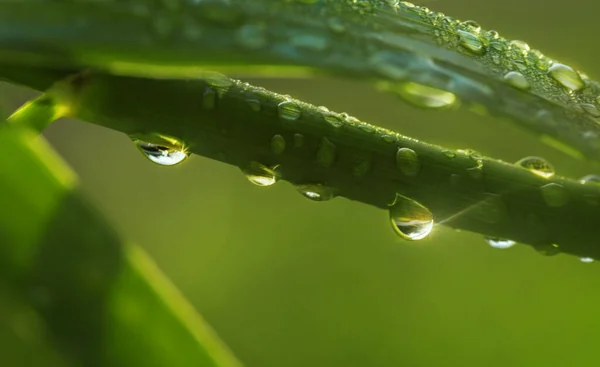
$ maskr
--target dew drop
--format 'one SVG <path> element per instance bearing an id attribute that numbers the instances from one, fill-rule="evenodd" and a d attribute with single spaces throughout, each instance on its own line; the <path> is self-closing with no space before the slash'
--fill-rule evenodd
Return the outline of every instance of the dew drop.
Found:
<path id="1" fill-rule="evenodd" d="M 336 147 L 330 140 L 326 138 L 322 138 L 320 142 L 319 147 L 317 151 L 317 158 L 316 156 L 317 163 L 326 168 L 331 167 L 335 161 L 336 157 L 336 151 L 337 151 Z"/>
<path id="2" fill-rule="evenodd" d="M 330 187 L 324 185 L 318 184 L 305 184 L 303 185 L 298 185 L 297 188 L 298 192 L 307 198 L 313 201 L 327 201 L 335 197 L 336 194 L 334 189 Z"/>
<path id="3" fill-rule="evenodd" d="M 562 185 L 555 183 L 550 183 L 541 187 L 542 196 L 544 200 L 549 207 L 560 207 L 565 205 L 569 201 L 569 197 L 567 192 Z"/>
<path id="4" fill-rule="evenodd" d="M 504 80 L 510 85 L 518 89 L 520 89 L 525 90 L 530 88 L 530 84 L 529 83 L 523 74 L 520 73 L 515 71 L 511 71 L 504 75 Z"/>
<path id="5" fill-rule="evenodd" d="M 525 54 L 530 51 L 530 47 L 526 42 L 519 40 L 512 40 L 514 41 L 510 41 L 510 43 L 511 45 L 516 47 L 517 48 L 524 54 Z"/>
<path id="6" fill-rule="evenodd" d="M 416 152 L 409 148 L 398 148 L 396 155 L 396 163 L 397 167 L 404 175 L 412 177 L 417 175 L 421 169 L 421 163 L 419 158 Z"/>
<path id="7" fill-rule="evenodd" d="M 271 139 L 270 145 L 271 147 L 272 152 L 277 155 L 282 154 L 285 150 L 286 146 L 286 142 L 283 136 L 278 134 L 275 134 Z"/>
<path id="8" fill-rule="evenodd" d="M 454 151 L 450 150 L 443 150 L 442 153 L 448 158 L 452 159 L 456 157 L 456 153 Z"/>
<path id="9" fill-rule="evenodd" d="M 581 106 L 580 107 L 586 112 L 591 115 L 595 117 L 600 117 L 600 112 L 596 106 L 592 104 L 584 103 L 579 105 Z"/>
<path id="10" fill-rule="evenodd" d="M 385 143 L 390 144 L 396 143 L 397 139 L 397 137 L 393 135 L 387 134 L 385 134 L 381 136 L 382 139 Z"/>
<path id="11" fill-rule="evenodd" d="M 560 247 L 556 244 L 545 244 L 541 245 L 535 245 L 533 246 L 536 251 L 541 254 L 545 256 L 554 256 L 560 253 Z"/>
<path id="12" fill-rule="evenodd" d="M 132 136 L 132 140 L 138 149 L 151 161 L 162 166 L 172 166 L 183 162 L 188 156 L 188 154 L 182 143 L 181 143 L 175 139 L 164 137 L 165 136 L 150 134 L 152 135 L 146 135 L 147 139 L 142 140 Z"/>
<path id="13" fill-rule="evenodd" d="M 551 178 L 555 173 L 554 167 L 548 162 L 544 159 L 540 157 L 530 156 L 522 159 L 514 164 L 528 170 L 532 173 L 538 176 L 545 178 Z"/>
<path id="14" fill-rule="evenodd" d="M 485 241 L 492 247 L 500 249 L 506 249 L 512 247 L 516 244 L 516 242 L 512 240 L 499 238 L 491 237 L 485 237 Z"/>
<path id="15" fill-rule="evenodd" d="M 479 33 L 481 30 L 481 26 L 476 22 L 472 20 L 469 20 L 462 22 L 462 25 L 467 27 L 471 29 L 473 31 L 477 33 Z"/>
<path id="16" fill-rule="evenodd" d="M 277 108 L 278 114 L 281 119 L 293 121 L 298 119 L 301 115 L 301 110 L 299 106 L 294 102 L 289 101 L 285 101 L 278 104 Z"/>
<path id="17" fill-rule="evenodd" d="M 279 179 L 278 175 L 276 172 L 277 166 L 270 168 L 263 165 L 255 161 L 251 161 L 248 166 L 243 169 L 243 173 L 245 174 L 247 179 L 252 183 L 258 186 L 270 186 L 276 183 Z"/>
<path id="18" fill-rule="evenodd" d="M 426 207 L 412 199 L 398 194 L 389 209 L 389 215 L 392 226 L 397 234 L 402 238 L 408 240 L 419 240 L 425 238 L 431 231 L 433 227 L 434 221 L 432 213 Z"/>
<path id="19" fill-rule="evenodd" d="M 262 106 L 259 100 L 255 99 L 248 99 L 246 102 L 253 112 L 260 112 L 262 107 Z"/>
<path id="20" fill-rule="evenodd" d="M 590 257 L 581 257 L 580 260 L 581 262 L 586 263 L 590 263 L 594 262 L 594 259 Z"/>
<path id="21" fill-rule="evenodd" d="M 341 119 L 337 114 L 333 113 L 327 111 L 327 112 L 322 113 L 324 120 L 332 126 L 336 128 L 342 127 L 343 123 Z"/>
<path id="22" fill-rule="evenodd" d="M 457 98 L 453 93 L 442 90 L 413 82 L 408 82 L 403 84 L 398 88 L 392 88 L 392 91 L 399 95 L 403 99 L 407 102 L 418 107 L 427 108 L 440 108 L 449 107 L 453 105 L 457 102 Z"/>
<path id="23" fill-rule="evenodd" d="M 562 64 L 558 63 L 554 63 L 549 69 L 548 71 L 551 77 L 564 86 L 570 89 L 575 91 L 579 90 L 583 88 L 585 84 L 580 75 L 574 69 L 569 66 Z"/>
<path id="24" fill-rule="evenodd" d="M 462 30 L 457 30 L 457 34 L 459 37 L 461 46 L 467 50 L 475 54 L 480 55 L 485 54 L 486 50 L 484 45 L 482 41 L 476 34 L 466 31 Z"/>

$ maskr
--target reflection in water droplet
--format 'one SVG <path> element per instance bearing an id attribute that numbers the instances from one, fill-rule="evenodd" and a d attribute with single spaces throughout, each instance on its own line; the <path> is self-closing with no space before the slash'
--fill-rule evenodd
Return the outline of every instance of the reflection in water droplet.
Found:
<path id="1" fill-rule="evenodd" d="M 551 178 L 555 173 L 554 167 L 548 162 L 544 159 L 540 157 L 530 156 L 522 159 L 514 164 L 520 166 L 541 177 L 546 178 Z"/>
<path id="2" fill-rule="evenodd" d="M 188 154 L 183 144 L 175 139 L 164 137 L 165 136 L 150 134 L 152 135 L 146 135 L 146 139 L 141 140 L 134 136 L 132 140 L 136 146 L 148 159 L 157 164 L 164 166 L 172 166 L 180 163 L 188 157 Z"/>
<path id="3" fill-rule="evenodd" d="M 406 101 L 418 107 L 427 108 L 440 108 L 449 107 L 453 105 L 457 102 L 457 98 L 453 93 L 442 90 L 413 82 L 403 83 L 399 88 L 392 88 L 391 90 L 397 94 Z"/>
<path id="4" fill-rule="evenodd" d="M 389 209 L 389 215 L 392 226 L 397 234 L 404 239 L 409 240 L 419 240 L 425 238 L 431 231 L 433 227 L 434 221 L 432 213 L 426 207 L 412 199 L 401 195 L 397 195 L 395 201 L 391 205 Z"/>
<path id="5" fill-rule="evenodd" d="M 301 115 L 301 110 L 299 106 L 295 103 L 290 101 L 285 101 L 278 104 L 277 108 L 279 117 L 285 120 L 297 120 Z"/>
<path id="6" fill-rule="evenodd" d="M 512 247 L 516 244 L 516 242 L 512 240 L 499 238 L 490 237 L 486 237 L 485 240 L 490 246 L 495 248 L 502 249 L 506 249 Z"/>
<path id="7" fill-rule="evenodd" d="M 303 185 L 298 185 L 297 188 L 298 192 L 307 198 L 313 201 L 326 201 L 334 198 L 336 194 L 334 189 L 330 187 L 319 184 L 307 184 Z"/>
<path id="8" fill-rule="evenodd" d="M 534 245 L 534 249 L 539 253 L 545 256 L 552 256 L 556 255 L 560 253 L 560 249 L 558 245 L 556 244 L 544 244 L 542 245 Z"/>
<path id="9" fill-rule="evenodd" d="M 520 73 L 515 71 L 512 71 L 504 75 L 504 79 L 507 83 L 516 88 L 524 90 L 528 89 L 530 86 L 529 82 L 527 80 L 524 75 Z"/>
<path id="10" fill-rule="evenodd" d="M 272 137 L 270 144 L 272 152 L 277 155 L 282 154 L 285 150 L 286 146 L 286 142 L 283 136 L 278 134 L 277 134 Z"/>
<path id="11" fill-rule="evenodd" d="M 398 148 L 396 155 L 396 163 L 397 167 L 404 175 L 409 176 L 416 176 L 420 171 L 421 167 L 421 163 L 417 154 L 414 150 L 407 148 Z"/>
<path id="12" fill-rule="evenodd" d="M 276 172 L 277 166 L 272 167 L 274 168 L 269 168 L 255 161 L 251 161 L 246 168 L 243 169 L 243 173 L 245 174 L 247 179 L 252 183 L 258 186 L 270 186 L 276 183 L 279 179 L 278 175 Z"/>
<path id="13" fill-rule="evenodd" d="M 569 66 L 562 64 L 558 63 L 554 63 L 549 69 L 548 71 L 552 78 L 564 86 L 572 90 L 576 91 L 584 87 L 584 82 L 579 74 L 574 69 Z"/>
<path id="14" fill-rule="evenodd" d="M 581 257 L 580 260 L 581 262 L 586 263 L 590 263 L 594 262 L 594 259 L 590 257 Z"/>
<path id="15" fill-rule="evenodd" d="M 542 196 L 547 205 L 551 207 L 560 207 L 564 205 L 569 201 L 569 197 L 567 192 L 562 185 L 555 183 L 550 183 L 541 187 Z"/>
<path id="16" fill-rule="evenodd" d="M 462 30 L 458 30 L 457 33 L 460 39 L 460 44 L 467 50 L 477 55 L 481 55 L 485 54 L 486 50 L 484 45 L 482 41 L 476 34 Z"/>

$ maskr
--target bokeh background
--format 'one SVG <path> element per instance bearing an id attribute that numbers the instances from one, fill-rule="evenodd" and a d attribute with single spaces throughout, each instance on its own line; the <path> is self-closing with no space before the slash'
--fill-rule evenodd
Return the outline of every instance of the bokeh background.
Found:
<path id="1" fill-rule="evenodd" d="M 570 256 L 543 257 L 526 245 L 499 251 L 488 246 L 480 235 L 437 226 L 429 239 L 412 244 L 400 239 L 391 231 L 386 212 L 341 198 L 322 203 L 307 201 L 284 181 L 270 188 L 252 186 L 236 168 L 195 156 L 179 167 L 160 167 L 146 160 L 123 134 L 78 121 L 59 120 L 43 134 L 78 174 L 86 196 L 106 215 L 123 236 L 144 247 L 187 298 L 197 308 L 246 367 L 531 366 L 584 366 L 597 364 L 600 333 L 599 263 L 585 264 Z M 539 155 L 548 159 L 561 175 L 576 178 L 594 172 L 594 166 L 574 159 L 540 142 L 510 122 L 472 114 L 463 109 L 451 112 L 418 110 L 357 80 L 323 78 L 311 79 L 245 79 L 249 82 L 342 112 L 413 137 L 453 148 L 472 148 L 493 157 L 513 162 L 526 155 Z M 430 0 L 414 2 L 463 20 L 476 19 L 484 28 L 499 30 L 505 37 L 523 40 L 548 55 L 587 72 L 594 79 L 600 78 L 596 40 L 600 2 L 593 0 L 494 0 Z M 19 340 L 24 334 L 5 322 L 0 325 L 0 347 L 6 358 L 23 362 L 23 366 L 56 366 L 52 351 L 41 348 L 34 353 Z M 28 90 L 2 85 L 3 106 L 12 110 L 32 95 Z"/>

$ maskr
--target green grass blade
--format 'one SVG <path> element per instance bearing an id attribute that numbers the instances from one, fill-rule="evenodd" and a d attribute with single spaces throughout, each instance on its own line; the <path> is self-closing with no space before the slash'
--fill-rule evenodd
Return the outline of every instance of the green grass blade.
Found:
<path id="1" fill-rule="evenodd" d="M 99 213 L 86 203 L 78 189 L 76 178 L 40 139 L 32 139 L 33 133 L 27 134 L 21 129 L 5 129 L 0 132 L 0 151 L 6 159 L 0 160 L 0 199 L 3 209 L 0 213 L 0 277 L 16 296 L 31 306 L 44 322 L 44 327 L 50 343 L 58 348 L 67 359 L 78 365 L 93 366 L 185 366 L 236 367 L 240 365 L 204 322 L 160 273 L 140 248 L 123 242 Z"/>

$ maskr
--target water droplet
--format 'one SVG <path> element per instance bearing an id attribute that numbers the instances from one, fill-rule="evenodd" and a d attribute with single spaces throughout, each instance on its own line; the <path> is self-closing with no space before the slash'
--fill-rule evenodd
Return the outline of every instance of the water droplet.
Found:
<path id="1" fill-rule="evenodd" d="M 587 175 L 581 178 L 579 182 L 582 184 L 593 184 L 600 185 L 600 176 L 592 174 L 591 175 Z"/>
<path id="2" fill-rule="evenodd" d="M 579 105 L 581 106 L 580 107 L 586 112 L 591 115 L 595 117 L 600 117 L 600 112 L 596 106 L 592 104 L 584 103 Z"/>
<path id="3" fill-rule="evenodd" d="M 490 237 L 486 237 L 485 240 L 490 246 L 495 248 L 502 249 L 506 249 L 512 247 L 516 244 L 516 242 L 512 240 L 499 238 Z"/>
<path id="4" fill-rule="evenodd" d="M 204 92 L 202 99 L 202 107 L 207 110 L 211 110 L 215 108 L 216 106 L 217 93 L 216 92 L 213 88 L 209 87 L 207 87 Z"/>
<path id="5" fill-rule="evenodd" d="M 164 166 L 172 166 L 180 163 L 188 157 L 188 154 L 182 143 L 181 143 L 175 139 L 155 134 L 151 134 L 149 135 L 144 135 L 144 140 L 139 139 L 137 136 L 132 136 L 132 140 L 136 146 L 148 159 L 157 164 Z"/>
<path id="6" fill-rule="evenodd" d="M 523 74 L 519 73 L 520 72 L 511 71 L 504 75 L 504 80 L 510 85 L 518 89 L 520 89 L 525 90 L 530 88 L 530 84 L 529 83 Z"/>
<path id="7" fill-rule="evenodd" d="M 243 172 L 246 176 L 249 181 L 254 184 L 258 186 L 270 186 L 276 183 L 279 179 L 278 175 L 276 172 L 277 166 L 270 168 L 263 165 L 255 161 L 251 161 L 246 168 L 243 169 Z"/>
<path id="8" fill-rule="evenodd" d="M 564 86 L 572 90 L 576 91 L 584 87 L 584 82 L 579 74 L 574 69 L 569 66 L 562 64 L 558 63 L 554 63 L 548 70 L 549 74 L 558 82 Z"/>
<path id="9" fill-rule="evenodd" d="M 451 159 L 456 157 L 456 153 L 454 151 L 450 150 L 443 150 L 442 152 L 446 157 Z"/>
<path id="10" fill-rule="evenodd" d="M 299 148 L 303 146 L 304 144 L 304 135 L 297 133 L 293 135 L 293 144 L 295 148 Z"/>
<path id="11" fill-rule="evenodd" d="M 551 178 L 555 173 L 554 167 L 544 159 L 540 157 L 530 156 L 522 159 L 514 164 L 524 168 L 528 170 L 534 174 L 544 178 Z"/>
<path id="12" fill-rule="evenodd" d="M 398 148 L 396 155 L 396 164 L 398 169 L 405 175 L 410 177 L 415 176 L 420 172 L 421 168 L 421 163 L 419 158 L 416 152 L 409 148 Z"/>
<path id="13" fill-rule="evenodd" d="M 285 101 L 278 104 L 277 108 L 279 117 L 285 120 L 289 120 L 293 121 L 298 119 L 301 115 L 302 112 L 299 106 L 294 102 L 289 101 Z"/>
<path id="14" fill-rule="evenodd" d="M 218 96 L 220 97 L 229 90 L 229 88 L 233 85 L 233 81 L 229 78 L 223 74 L 217 72 L 211 71 L 205 71 L 203 75 L 204 75 L 204 80 L 217 91 Z"/>
<path id="15" fill-rule="evenodd" d="M 540 245 L 535 245 L 533 246 L 536 251 L 541 254 L 545 256 L 554 256 L 560 253 L 560 247 L 556 244 L 544 244 Z"/>
<path id="16" fill-rule="evenodd" d="M 389 209 L 389 213 L 390 221 L 396 233 L 402 238 L 408 240 L 419 240 L 425 238 L 431 231 L 433 227 L 434 221 L 432 213 L 426 207 L 412 199 L 398 194 Z"/>
<path id="17" fill-rule="evenodd" d="M 517 48 L 524 54 L 525 54 L 530 51 L 530 47 L 526 42 L 519 40 L 512 40 L 514 41 L 510 41 L 510 45 L 511 45 Z"/>
<path id="18" fill-rule="evenodd" d="M 480 55 L 485 54 L 486 50 L 484 45 L 482 41 L 476 34 L 466 31 L 462 30 L 457 30 L 457 34 L 460 40 L 460 44 L 467 50 L 475 54 Z"/>
<path id="19" fill-rule="evenodd" d="M 317 163 L 324 167 L 328 168 L 332 166 L 335 161 L 336 157 L 336 147 L 330 140 L 326 138 L 322 138 L 320 142 L 319 147 L 317 153 Z"/>
<path id="20" fill-rule="evenodd" d="M 326 201 L 334 198 L 336 194 L 334 189 L 330 187 L 319 184 L 307 184 L 303 185 L 298 185 L 297 188 L 298 192 L 308 199 L 315 201 Z"/>
<path id="21" fill-rule="evenodd" d="M 479 33 L 481 30 L 481 26 L 476 22 L 472 20 L 468 20 L 463 22 L 462 21 L 462 25 L 469 28 L 473 31 L 477 33 Z"/>
<path id="22" fill-rule="evenodd" d="M 277 155 L 282 154 L 285 150 L 286 146 L 286 142 L 283 136 L 278 134 L 276 134 L 271 138 L 271 142 L 270 144 L 272 152 Z"/>
<path id="23" fill-rule="evenodd" d="M 567 192 L 562 185 L 555 183 L 550 183 L 541 187 L 542 196 L 547 205 L 551 207 L 560 207 L 564 205 L 569 201 L 569 197 Z"/>
<path id="24" fill-rule="evenodd" d="M 335 128 L 340 128 L 343 124 L 343 123 L 341 119 L 337 114 L 329 112 L 323 112 L 322 115 L 325 121 Z"/>
<path id="25" fill-rule="evenodd" d="M 255 112 L 260 112 L 262 107 L 262 106 L 259 100 L 255 99 L 249 99 L 246 101 L 251 110 Z"/>
<path id="26" fill-rule="evenodd" d="M 590 257 L 581 257 L 580 260 L 581 262 L 586 263 L 590 263 L 594 262 L 594 259 Z"/>
<path id="27" fill-rule="evenodd" d="M 407 102 L 418 107 L 427 108 L 443 108 L 452 106 L 457 102 L 457 98 L 453 93 L 442 90 L 413 82 L 403 83 L 398 89 L 393 87 L 390 89 Z"/>

